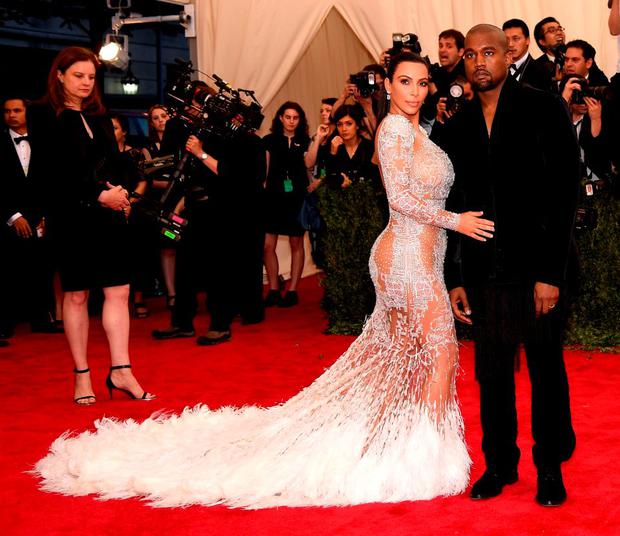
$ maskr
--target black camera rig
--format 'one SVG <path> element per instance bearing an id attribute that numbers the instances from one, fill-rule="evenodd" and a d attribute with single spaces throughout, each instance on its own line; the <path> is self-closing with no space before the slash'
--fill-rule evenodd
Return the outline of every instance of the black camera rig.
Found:
<path id="1" fill-rule="evenodd" d="M 216 74 L 210 76 L 193 68 L 191 61 L 176 58 L 175 62 L 179 66 L 177 78 L 169 85 L 167 92 L 169 109 L 172 117 L 176 118 L 185 125 L 190 133 L 200 139 L 208 135 L 219 139 L 232 140 L 238 136 L 251 133 L 260 127 L 263 120 L 262 107 L 251 90 L 234 88 Z M 187 225 L 187 220 L 174 213 L 169 200 L 173 192 L 186 191 L 187 174 L 186 167 L 194 157 L 186 151 L 168 176 L 169 184 L 159 201 L 148 200 L 136 193 L 131 195 L 143 201 L 144 211 L 161 225 L 161 235 L 176 241 L 181 240 L 182 232 Z M 214 88 L 205 83 L 200 85 L 192 80 L 192 74 L 199 72 L 212 81 Z M 146 162 L 145 174 L 148 167 L 161 168 L 164 162 Z M 171 166 L 166 162 L 166 168 Z"/>

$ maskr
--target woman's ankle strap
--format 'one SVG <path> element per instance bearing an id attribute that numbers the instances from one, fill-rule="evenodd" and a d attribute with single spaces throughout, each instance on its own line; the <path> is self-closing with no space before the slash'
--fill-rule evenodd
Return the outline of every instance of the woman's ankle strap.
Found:
<path id="1" fill-rule="evenodd" d="M 110 369 L 111 370 L 116 370 L 120 369 L 131 368 L 131 364 L 126 364 L 122 365 L 111 366 Z"/>
<path id="2" fill-rule="evenodd" d="M 87 373 L 91 370 L 89 368 L 78 370 L 80 369 L 74 368 L 73 371 L 74 373 L 79 374 Z"/>

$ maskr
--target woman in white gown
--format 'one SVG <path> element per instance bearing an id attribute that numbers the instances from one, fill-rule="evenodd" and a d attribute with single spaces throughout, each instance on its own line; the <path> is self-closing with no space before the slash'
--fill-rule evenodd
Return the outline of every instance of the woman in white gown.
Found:
<path id="1" fill-rule="evenodd" d="M 369 264 L 377 295 L 376 306 L 362 333 L 328 371 L 286 403 L 268 408 L 251 407 L 211 410 L 204 406 L 184 410 L 183 414 L 149 419 L 142 423 L 104 419 L 96 422 L 96 431 L 59 437 L 52 445 L 49 454 L 37 463 L 34 472 L 42 478 L 42 489 L 70 495 L 98 494 L 103 498 L 145 497 L 155 506 L 211 505 L 220 504 L 251 509 L 282 506 L 322 506 L 429 499 L 463 492 L 468 483 L 470 461 L 463 436 L 463 425 L 455 390 L 458 351 L 452 316 L 442 274 L 447 228 L 481 240 L 490 237 L 494 225 L 477 213 L 453 214 L 442 209 L 454 176 L 448 157 L 428 139 L 418 125 L 419 111 L 428 90 L 428 68 L 420 57 L 406 52 L 392 60 L 385 86 L 391 94 L 390 112 L 377 131 L 377 152 L 390 206 L 390 222 L 373 247 Z"/>

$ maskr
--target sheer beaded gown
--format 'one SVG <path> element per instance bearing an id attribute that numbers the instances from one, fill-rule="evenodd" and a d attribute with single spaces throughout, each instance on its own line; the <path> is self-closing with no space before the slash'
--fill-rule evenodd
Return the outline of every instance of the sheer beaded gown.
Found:
<path id="1" fill-rule="evenodd" d="M 376 306 L 362 333 L 328 371 L 287 402 L 277 406 L 210 409 L 201 405 L 177 415 L 151 418 L 142 423 L 104 419 L 96 421 L 96 431 L 59 437 L 33 471 L 43 478 L 43 489 L 70 495 L 99 494 L 103 499 L 143 497 L 160 507 L 221 504 L 252 509 L 282 506 L 321 506 L 418 500 L 461 493 L 467 487 L 470 461 L 463 437 L 463 425 L 455 390 L 458 354 L 453 321 L 442 272 L 446 241 L 445 228 L 456 229 L 459 216 L 442 209 L 454 176 L 448 157 L 401 115 L 387 115 L 378 132 L 377 149 L 390 207 L 390 222 L 372 248 L 370 268 L 377 295 Z"/>

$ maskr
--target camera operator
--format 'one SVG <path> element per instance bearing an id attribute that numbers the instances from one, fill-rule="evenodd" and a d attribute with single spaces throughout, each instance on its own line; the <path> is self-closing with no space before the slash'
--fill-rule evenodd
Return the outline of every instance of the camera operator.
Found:
<path id="1" fill-rule="evenodd" d="M 374 137 L 377 126 L 377 118 L 381 96 L 383 92 L 383 81 L 386 75 L 385 69 L 380 64 L 368 64 L 358 73 L 353 74 L 347 79 L 342 93 L 333 105 L 331 113 L 332 119 L 339 107 L 346 103 L 351 104 L 358 103 L 364 111 L 365 116 L 363 120 L 364 129 L 368 132 L 370 138 Z"/>
<path id="2" fill-rule="evenodd" d="M 611 164 L 605 140 L 604 109 L 608 86 L 607 80 L 599 75 L 595 78 L 590 71 L 595 55 L 595 50 L 588 42 L 581 40 L 574 40 L 567 44 L 564 69 L 565 79 L 562 84 L 562 96 L 569 105 L 573 123 L 580 144 L 584 169 L 583 178 L 589 181 L 594 180 L 609 174 Z M 595 87 L 592 82 L 593 78 L 602 84 Z"/>
<path id="3" fill-rule="evenodd" d="M 438 51 L 439 63 L 433 64 L 429 70 L 430 77 L 429 94 L 422 108 L 422 115 L 425 122 L 430 123 L 436 116 L 437 107 L 440 101 L 445 102 L 449 99 L 451 89 L 457 76 L 464 77 L 464 69 L 462 60 L 464 49 L 464 37 L 462 33 L 455 29 L 450 29 L 440 32 L 438 40 Z"/>
<path id="4" fill-rule="evenodd" d="M 207 289 L 207 305 L 211 318 L 208 333 L 196 339 L 198 345 L 212 345 L 228 341 L 231 337 L 230 324 L 239 311 L 245 324 L 262 322 L 262 225 L 258 222 L 261 207 L 259 198 L 266 165 L 260 140 L 253 135 L 240 134 L 234 139 L 226 139 L 212 132 L 196 136 L 191 123 L 177 116 L 168 121 L 162 144 L 162 153 L 172 152 L 180 159 L 188 152 L 191 156 L 185 169 L 186 183 L 183 188 L 184 200 L 184 215 L 189 221 L 177 248 L 176 283 L 176 298 L 172 311 L 170 327 L 152 332 L 155 339 L 168 339 L 195 336 L 194 321 L 197 308 L 197 295 L 200 290 Z M 193 95 L 192 104 L 182 111 L 187 117 L 199 119 L 207 95 L 215 92 L 203 82 L 196 81 L 192 83 Z"/>

